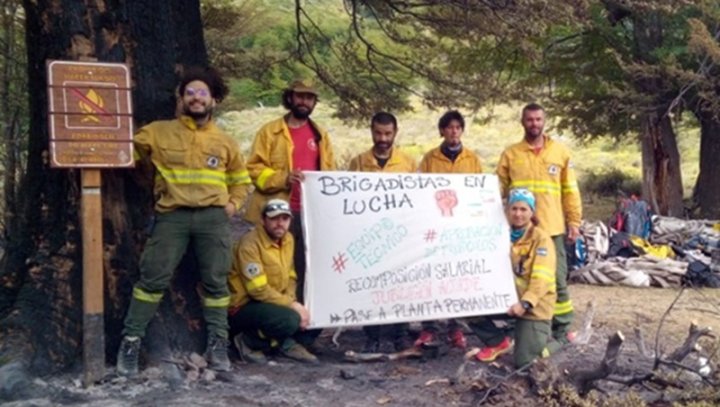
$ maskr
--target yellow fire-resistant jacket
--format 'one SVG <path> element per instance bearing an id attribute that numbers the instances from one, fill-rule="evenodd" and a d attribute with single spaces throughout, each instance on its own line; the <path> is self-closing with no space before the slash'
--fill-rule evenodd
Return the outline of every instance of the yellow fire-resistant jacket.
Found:
<path id="1" fill-rule="evenodd" d="M 507 198 L 510 188 L 526 188 L 535 194 L 536 201 L 536 215 L 539 221 L 539 226 L 551 236 L 555 236 L 566 233 L 566 224 L 579 227 L 581 222 L 582 214 L 581 200 L 574 169 L 570 157 L 570 152 L 568 148 L 544 135 L 545 139 L 544 147 L 538 155 L 534 153 L 533 148 L 524 140 L 507 148 L 501 155 L 497 170 L 503 196 Z"/>
<path id="2" fill-rule="evenodd" d="M 199 207 L 218 206 L 223 207 L 231 201 L 238 209 L 242 207 L 250 187 L 250 178 L 237 142 L 228 136 L 211 121 L 201 128 L 197 128 L 193 119 L 183 115 L 178 119 L 153 122 L 141 128 L 134 138 L 136 160 L 149 157 L 156 170 L 154 192 L 156 200 L 155 209 L 159 212 L 168 212 L 179 207 Z"/>
<path id="3" fill-rule="evenodd" d="M 290 187 L 287 183 L 287 178 L 293 167 L 292 155 L 294 147 L 290 133 L 284 118 L 279 118 L 264 125 L 257 133 L 247 165 L 250 175 L 255 186 L 246 215 L 247 220 L 256 224 L 260 223 L 262 207 L 269 199 L 279 198 L 285 200 L 289 200 Z M 319 149 L 320 163 L 319 167 L 321 171 L 330 171 L 336 169 L 335 160 L 328 133 L 311 120 Z"/>
<path id="4" fill-rule="evenodd" d="M 482 169 L 481 162 L 478 156 L 464 146 L 459 154 L 453 162 L 442 153 L 441 148 L 438 146 L 424 155 L 419 167 L 419 172 L 424 173 L 482 173 Z"/>
<path id="5" fill-rule="evenodd" d="M 417 165 L 414 159 L 395 148 L 391 150 L 390 157 L 384 167 L 379 166 L 371 148 L 371 149 L 357 156 L 351 160 L 348 169 L 349 171 L 372 172 L 403 173 L 412 173 L 417 171 Z"/>
<path id="6" fill-rule="evenodd" d="M 511 256 L 517 291 L 520 300 L 529 302 L 533 307 L 522 318 L 534 320 L 552 320 L 557 296 L 556 291 L 556 252 L 552 240 L 548 234 L 537 226 L 529 225 L 523 236 L 512 245 Z"/>
<path id="7" fill-rule="evenodd" d="M 259 226 L 241 238 L 233 250 L 233 264 L 228 279 L 228 284 L 231 292 L 230 313 L 246 304 L 252 299 L 256 301 L 288 306 L 295 301 L 296 282 L 297 278 L 293 263 L 294 241 L 291 233 L 286 233 L 279 245 L 268 236 L 263 226 Z"/>

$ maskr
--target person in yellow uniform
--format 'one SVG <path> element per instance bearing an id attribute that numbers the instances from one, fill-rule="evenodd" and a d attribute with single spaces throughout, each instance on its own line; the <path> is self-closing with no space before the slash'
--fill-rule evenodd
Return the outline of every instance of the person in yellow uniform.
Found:
<path id="1" fill-rule="evenodd" d="M 469 325 L 485 345 L 476 355 L 477 359 L 484 362 L 491 362 L 512 348 L 513 342 L 509 335 L 514 335 L 514 363 L 517 368 L 522 367 L 539 357 L 547 356 L 559 348 L 559 344 L 551 338 L 551 324 L 556 298 L 555 268 L 556 259 L 552 240 L 549 235 L 533 223 L 533 214 L 535 210 L 535 199 L 532 193 L 525 189 L 514 189 L 509 192 L 507 207 L 507 215 L 511 228 L 511 259 L 519 301 L 508 309 L 506 318 L 510 318 L 508 328 L 498 328 L 492 320 L 498 318 L 482 317 L 471 320 Z"/>
<path id="2" fill-rule="evenodd" d="M 349 171 L 370 172 L 403 173 L 413 173 L 417 171 L 417 165 L 415 160 L 395 147 L 394 143 L 398 130 L 397 120 L 395 116 L 386 112 L 378 112 L 371 118 L 371 131 L 373 146 L 367 151 L 358 155 L 351 160 L 349 166 Z M 408 324 L 402 323 L 388 325 L 395 350 L 400 351 L 410 347 L 408 336 Z M 363 330 L 368 338 L 362 352 L 373 353 L 380 351 L 380 336 L 381 326 L 364 326 Z"/>
<path id="3" fill-rule="evenodd" d="M 317 104 L 318 93 L 310 83 L 297 80 L 291 83 L 282 95 L 283 106 L 289 111 L 286 115 L 270 122 L 261 127 L 257 133 L 252 147 L 247 166 L 255 188 L 246 212 L 246 220 L 257 225 L 261 225 L 261 209 L 268 200 L 276 198 L 289 201 L 294 218 L 290 230 L 295 240 L 296 247 L 294 257 L 295 265 L 298 276 L 297 296 L 302 300 L 306 265 L 304 237 L 302 233 L 300 183 L 303 179 L 302 171 L 329 171 L 337 169 L 329 134 L 314 121 L 309 118 Z"/>
<path id="4" fill-rule="evenodd" d="M 443 140 L 440 145 L 424 155 L 419 167 L 419 172 L 426 173 L 482 173 L 481 159 L 472 151 L 464 146 L 461 140 L 465 126 L 465 120 L 461 113 L 455 110 L 451 110 L 442 115 L 438 123 L 438 129 Z M 415 342 L 415 346 L 420 346 L 434 342 L 439 331 L 439 327 L 436 321 L 424 321 L 422 325 L 422 330 Z M 460 348 L 465 348 L 467 343 L 462 330 L 455 320 L 448 320 L 448 339 L 453 346 Z"/>
<path id="5" fill-rule="evenodd" d="M 567 266 L 565 244 L 566 238 L 573 243 L 580 236 L 579 229 L 582 217 L 581 195 L 578 187 L 569 149 L 544 133 L 545 113 L 543 107 L 533 102 L 523 107 L 521 120 L 525 133 L 524 139 L 504 150 L 501 156 L 496 170 L 504 198 L 512 188 L 525 188 L 533 192 L 537 202 L 536 214 L 541 226 L 552 238 L 555 245 L 557 264 L 557 302 L 554 309 L 553 326 L 553 338 L 562 343 L 569 343 L 575 335 L 569 330 L 573 319 L 574 311 L 567 286 Z"/>
<path id="6" fill-rule="evenodd" d="M 437 147 L 425 154 L 419 166 L 419 172 L 424 173 L 482 173 L 482 167 L 480 158 L 471 150 L 463 146 L 461 138 L 464 132 L 465 124 L 464 118 L 461 113 L 455 110 L 452 110 L 445 113 L 439 120 L 438 126 L 440 135 L 443 139 L 442 143 Z"/>
<path id="7" fill-rule="evenodd" d="M 140 279 L 133 288 L 131 302 L 124 324 L 123 336 L 117 358 L 117 372 L 128 377 L 137 374 L 140 343 L 169 283 L 189 244 L 194 248 L 202 283 L 202 298 L 203 312 L 208 332 L 206 356 L 212 369 L 225 371 L 231 369 L 227 353 L 228 340 L 227 309 L 230 299 L 227 283 L 227 277 L 231 262 L 231 241 L 229 220 L 244 203 L 251 182 L 238 143 L 218 128 L 213 121 L 213 111 L 217 103 L 222 101 L 228 90 L 220 75 L 213 69 L 189 69 L 179 84 L 180 114 L 179 119 L 156 121 L 140 129 L 134 140 L 136 160 L 150 160 L 156 171 L 154 190 L 156 218 L 153 230 L 140 260 Z"/>
<path id="8" fill-rule="evenodd" d="M 231 301 L 228 316 L 233 341 L 242 358 L 252 363 L 266 363 L 264 352 L 276 349 L 288 358 L 309 363 L 317 363 L 318 359 L 303 346 L 311 343 L 320 331 L 316 330 L 312 331 L 305 330 L 309 322 L 309 313 L 306 307 L 296 300 L 295 292 L 297 277 L 293 264 L 294 240 L 288 229 L 293 218 L 289 204 L 285 200 L 273 199 L 266 204 L 262 211 L 262 225 L 242 237 L 234 249 L 233 265 L 229 278 Z"/>

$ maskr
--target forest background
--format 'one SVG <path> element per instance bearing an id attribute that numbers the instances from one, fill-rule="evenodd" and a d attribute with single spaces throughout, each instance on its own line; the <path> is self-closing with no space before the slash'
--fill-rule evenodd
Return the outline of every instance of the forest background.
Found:
<path id="1" fill-rule="evenodd" d="M 45 62 L 49 59 L 93 58 L 131 65 L 136 126 L 175 115 L 174 90 L 177 77 L 186 66 L 210 64 L 220 69 L 230 83 L 231 95 L 220 107 L 219 118 L 246 151 L 259 125 L 284 113 L 279 106 L 281 90 L 294 78 L 313 78 L 322 91 L 314 118 L 330 131 L 342 166 L 352 156 L 370 147 L 369 117 L 379 109 L 397 113 L 400 123 L 398 143 L 415 158 L 440 142 L 435 122 L 445 109 L 460 109 L 468 119 L 464 144 L 481 155 L 487 171 L 492 171 L 503 147 L 522 138 L 518 112 L 524 103 L 535 100 L 547 106 L 550 134 L 573 146 L 589 220 L 610 215 L 607 205 L 618 192 L 642 192 L 657 214 L 720 219 L 720 35 L 720 3 L 710 0 L 477 0 L 293 0 L 176 0 L 170 3 L 153 0 L 1 0 L 0 7 L 0 159 L 2 170 L 2 263 L 0 267 L 0 370 L 18 360 L 22 370 L 50 372 L 66 367 L 78 359 L 81 337 L 81 255 L 78 228 L 78 171 L 50 169 L 47 164 L 48 137 Z M 105 252 L 107 359 L 112 364 L 119 339 L 118 328 L 125 312 L 152 205 L 148 189 L 137 183 L 132 171 L 103 171 L 103 209 Z M 157 348 L 197 348 L 202 339 L 195 282 L 178 278 L 149 331 L 188 329 L 185 343 L 167 343 Z"/>

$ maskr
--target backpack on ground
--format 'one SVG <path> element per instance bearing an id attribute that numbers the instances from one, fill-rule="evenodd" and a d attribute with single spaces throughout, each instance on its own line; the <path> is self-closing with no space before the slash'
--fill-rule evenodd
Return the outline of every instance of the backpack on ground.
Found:
<path id="1" fill-rule="evenodd" d="M 623 197 L 619 198 L 616 210 L 611 219 L 610 226 L 614 229 L 620 232 L 625 232 L 631 235 L 639 236 L 646 240 L 649 237 L 652 225 L 651 218 L 652 213 L 650 209 L 649 204 L 645 201 L 640 199 L 633 195 L 629 198 Z"/>

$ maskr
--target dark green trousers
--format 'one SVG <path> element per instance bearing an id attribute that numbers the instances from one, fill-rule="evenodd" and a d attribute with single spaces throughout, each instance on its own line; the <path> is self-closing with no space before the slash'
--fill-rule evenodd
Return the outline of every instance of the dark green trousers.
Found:
<path id="1" fill-rule="evenodd" d="M 305 244 L 301 217 L 301 213 L 297 212 L 293 212 L 293 217 L 290 225 L 289 230 L 293 237 L 295 242 L 293 260 L 297 277 L 296 292 L 297 302 L 304 303 L 304 286 L 306 270 Z"/>
<path id="2" fill-rule="evenodd" d="M 231 250 L 229 221 L 222 207 L 208 207 L 206 208 L 182 208 L 166 213 L 157 214 L 152 234 L 146 245 L 140 261 L 140 279 L 134 287 L 130 306 L 125 321 L 124 335 L 143 337 L 148 323 L 154 315 L 165 291 L 188 246 L 192 245 L 196 255 L 203 289 L 202 297 L 203 313 L 208 329 L 208 333 L 227 338 L 227 308 L 230 300 L 227 279 L 231 264 Z"/>
<path id="3" fill-rule="evenodd" d="M 511 318 L 505 315 L 487 317 L 480 317 L 469 320 L 469 325 L 474 332 L 486 346 L 498 346 L 506 336 L 514 337 L 514 363 L 517 368 L 524 366 L 539 357 L 546 357 L 559 349 L 562 345 L 551 338 L 551 322 L 531 320 L 519 318 Z M 498 328 L 492 320 L 503 320 L 507 322 L 507 328 Z"/>
<path id="4" fill-rule="evenodd" d="M 246 345 L 255 350 L 267 351 L 281 346 L 286 348 L 296 342 L 304 346 L 310 346 L 320 333 L 321 329 L 309 330 L 300 330 L 300 315 L 289 307 L 274 304 L 252 301 L 243 306 L 234 314 L 228 316 L 231 336 L 242 333 Z"/>
<path id="5" fill-rule="evenodd" d="M 568 343 L 567 334 L 570 330 L 570 326 L 574 318 L 574 309 L 570 297 L 567 282 L 567 275 L 568 271 L 565 244 L 565 235 L 558 235 L 552 237 L 556 250 L 557 257 L 556 276 L 556 282 L 557 298 L 552 323 L 552 334 L 555 339 L 562 343 Z"/>

